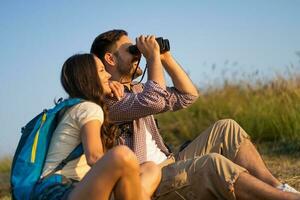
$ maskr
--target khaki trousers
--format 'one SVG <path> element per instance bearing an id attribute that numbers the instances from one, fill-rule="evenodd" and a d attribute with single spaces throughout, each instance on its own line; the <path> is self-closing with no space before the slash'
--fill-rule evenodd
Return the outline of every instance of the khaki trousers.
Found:
<path id="1" fill-rule="evenodd" d="M 175 200 L 179 199 L 190 200 L 230 199 L 236 199 L 233 186 L 240 173 L 248 171 L 240 166 L 232 162 L 236 156 L 240 146 L 245 139 L 249 139 L 248 135 L 235 121 L 228 119 L 218 121 L 202 133 L 185 148 L 174 157 L 167 160 L 161 164 L 162 168 L 162 179 L 160 184 L 154 195 L 154 199 L 163 200 Z"/>

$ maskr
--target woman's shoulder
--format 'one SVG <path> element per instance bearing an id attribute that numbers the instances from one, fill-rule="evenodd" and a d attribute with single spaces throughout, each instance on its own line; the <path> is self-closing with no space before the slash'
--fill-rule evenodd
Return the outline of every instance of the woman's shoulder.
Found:
<path id="1" fill-rule="evenodd" d="M 100 120 L 101 121 L 103 121 L 104 114 L 101 106 L 93 102 L 89 101 L 84 101 L 72 107 L 69 114 L 70 114 L 71 118 L 72 118 L 77 121 L 85 121 L 88 119 L 92 119 L 96 118 Z"/>
<path id="2" fill-rule="evenodd" d="M 80 109 L 87 110 L 91 109 L 95 110 L 93 109 L 98 109 L 102 110 L 101 106 L 100 105 L 90 101 L 84 101 L 74 106 L 74 109 Z"/>

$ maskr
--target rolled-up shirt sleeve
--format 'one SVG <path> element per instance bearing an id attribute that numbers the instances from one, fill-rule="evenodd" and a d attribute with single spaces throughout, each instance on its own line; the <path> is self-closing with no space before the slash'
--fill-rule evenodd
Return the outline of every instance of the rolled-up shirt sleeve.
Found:
<path id="1" fill-rule="evenodd" d="M 196 101 L 198 97 L 190 94 L 183 93 L 179 91 L 174 87 L 167 87 L 167 93 L 168 95 L 166 101 L 166 105 L 170 111 L 175 111 L 187 107 Z"/>
<path id="2" fill-rule="evenodd" d="M 156 114 L 170 110 L 174 111 L 179 109 L 184 108 L 193 103 L 198 97 L 192 95 L 180 93 L 176 88 L 168 88 L 164 89 L 159 86 L 156 82 L 150 80 L 145 83 L 142 91 L 138 93 L 125 93 L 123 98 L 118 101 L 115 99 L 110 98 L 106 98 L 105 101 L 108 107 L 110 121 L 117 122 L 129 121 L 151 115 Z"/>

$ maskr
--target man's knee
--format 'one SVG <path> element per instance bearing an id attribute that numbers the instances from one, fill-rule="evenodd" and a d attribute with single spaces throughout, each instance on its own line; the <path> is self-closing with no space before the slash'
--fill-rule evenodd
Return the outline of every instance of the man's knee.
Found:
<path id="1" fill-rule="evenodd" d="M 216 184 L 220 182 L 220 180 L 225 180 L 229 178 L 227 177 L 232 177 L 232 175 L 236 169 L 237 168 L 236 164 L 235 164 L 225 157 L 220 154 L 216 153 L 209 153 L 199 158 L 199 160 L 196 160 L 196 164 L 194 173 L 192 173 L 196 176 L 191 179 L 197 179 L 197 174 L 199 178 L 201 176 L 203 180 Z"/>
<path id="2" fill-rule="evenodd" d="M 190 160 L 193 163 L 189 163 L 189 159 L 183 162 L 186 162 L 187 177 L 189 183 L 196 186 L 196 185 L 200 184 L 204 187 L 208 187 L 212 186 L 217 185 L 219 184 L 220 180 L 225 180 L 225 177 L 222 169 L 224 168 L 226 169 L 230 161 L 228 161 L 225 157 L 220 154 L 216 153 L 210 153 L 203 156 L 194 158 L 195 159 Z"/>
<path id="3" fill-rule="evenodd" d="M 148 162 L 144 162 L 141 166 L 141 170 L 142 172 L 145 171 L 149 172 L 153 172 L 153 174 L 161 173 L 161 167 L 158 166 L 158 165 L 151 161 L 146 161 Z"/>
<path id="4" fill-rule="evenodd" d="M 203 155 L 204 156 L 194 158 L 193 161 L 194 168 L 196 173 L 201 171 L 205 171 L 205 173 L 209 172 L 207 171 L 214 172 L 215 169 L 218 164 L 224 159 L 226 159 L 225 157 L 218 153 L 210 153 Z"/>
<path id="5" fill-rule="evenodd" d="M 220 129 L 219 134 L 225 134 L 224 140 L 228 140 L 230 139 L 226 137 L 226 135 L 229 137 L 240 137 L 249 138 L 249 136 L 243 129 L 235 120 L 231 119 L 221 119 L 223 120 L 219 120 L 214 124 L 214 128 L 215 127 L 219 129 Z"/>
<path id="6" fill-rule="evenodd" d="M 196 170 L 192 175 L 191 180 L 192 184 L 202 184 L 201 186 L 202 192 L 208 192 L 207 195 L 211 194 L 212 190 L 214 195 L 218 195 L 218 199 L 227 199 L 232 193 L 230 192 L 232 185 L 235 181 L 241 172 L 246 171 L 246 170 L 239 166 L 220 154 L 216 153 L 210 153 L 198 158 L 199 166 Z M 199 165 L 203 162 L 204 164 Z"/>
<path id="7" fill-rule="evenodd" d="M 217 121 L 216 120 L 215 125 L 222 126 L 230 126 L 234 125 L 234 126 L 238 125 L 239 127 L 239 125 L 235 120 L 231 119 L 222 119 Z"/>
<path id="8" fill-rule="evenodd" d="M 226 159 L 225 157 L 218 153 L 208 153 L 210 154 L 206 154 L 205 156 L 207 160 L 210 164 L 211 165 L 215 166 L 215 165 L 219 163 L 223 160 Z"/>

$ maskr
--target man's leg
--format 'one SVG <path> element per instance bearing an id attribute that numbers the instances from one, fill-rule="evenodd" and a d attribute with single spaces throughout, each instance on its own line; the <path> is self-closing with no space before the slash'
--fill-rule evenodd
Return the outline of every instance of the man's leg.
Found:
<path id="1" fill-rule="evenodd" d="M 200 157 L 179 161 L 173 164 L 171 164 L 163 168 L 162 173 L 162 180 L 154 196 L 157 200 L 173 200 L 177 199 L 200 200 L 227 199 L 265 199 L 263 200 L 274 199 L 300 199 L 300 195 L 281 191 L 272 187 L 247 173 L 247 170 L 241 167 L 219 154 L 215 153 L 211 153 Z"/>
<path id="2" fill-rule="evenodd" d="M 206 130 L 201 134 L 194 140 L 182 151 L 178 155 L 178 160 L 183 160 L 195 157 L 204 155 L 210 153 L 218 153 L 224 156 L 230 160 L 247 169 L 249 173 L 268 184 L 275 187 L 279 186 L 280 182 L 273 176 L 267 168 L 258 152 L 250 141 L 248 134 L 233 120 L 226 119 L 224 120 L 220 120 Z"/>
<path id="3" fill-rule="evenodd" d="M 241 173 L 239 177 L 234 185 L 236 197 L 238 199 L 249 200 L 258 199 L 269 200 L 267 199 L 274 200 L 280 200 L 284 199 L 287 200 L 292 199 L 299 200 L 300 198 L 300 194 L 297 194 L 288 192 L 284 192 L 269 185 L 262 181 L 247 173 Z"/>
<path id="4" fill-rule="evenodd" d="M 235 181 L 242 172 L 246 172 L 247 171 L 219 154 L 212 153 L 203 156 L 176 162 L 167 166 L 162 169 L 162 177 L 161 182 L 154 195 L 155 199 L 162 200 L 173 200 L 177 199 L 194 200 L 203 200 L 226 199 L 235 199 L 234 186 Z"/>
<path id="5" fill-rule="evenodd" d="M 263 161 L 261 157 L 254 146 L 250 141 L 251 140 L 245 140 L 243 144 L 241 145 L 239 150 L 233 162 L 247 169 L 252 175 L 274 187 L 277 187 L 282 184 L 275 178 L 267 168 Z"/>

